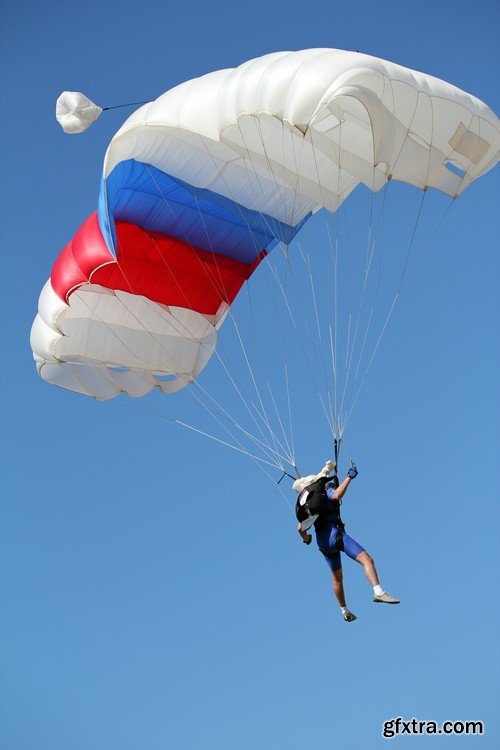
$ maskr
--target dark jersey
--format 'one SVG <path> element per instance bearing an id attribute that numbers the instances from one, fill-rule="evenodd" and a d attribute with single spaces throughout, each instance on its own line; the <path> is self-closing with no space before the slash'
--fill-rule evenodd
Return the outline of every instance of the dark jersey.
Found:
<path id="1" fill-rule="evenodd" d="M 326 496 L 321 514 L 314 523 L 314 526 L 317 531 L 327 526 L 336 526 L 340 521 L 340 501 L 333 498 L 334 491 L 333 488 L 328 488 L 326 492 Z"/>

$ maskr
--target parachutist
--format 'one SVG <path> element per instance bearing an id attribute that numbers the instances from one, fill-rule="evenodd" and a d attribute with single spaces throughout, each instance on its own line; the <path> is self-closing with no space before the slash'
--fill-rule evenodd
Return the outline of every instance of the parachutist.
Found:
<path id="1" fill-rule="evenodd" d="M 373 602 L 398 604 L 399 600 L 393 597 L 381 587 L 373 559 L 359 543 L 347 534 L 340 516 L 340 505 L 348 487 L 358 474 L 357 466 L 352 462 L 345 479 L 340 484 L 336 473 L 329 477 L 336 464 L 332 461 L 327 461 L 322 470 L 317 475 L 311 475 L 295 480 L 293 488 L 299 495 L 296 506 L 296 513 L 298 521 L 298 532 L 305 544 L 311 544 L 312 538 L 307 529 L 314 525 L 318 547 L 325 559 L 332 573 L 334 595 L 339 603 L 344 620 L 350 622 L 357 618 L 347 608 L 343 583 L 341 552 L 357 562 L 364 568 L 365 575 L 373 587 L 374 595 Z"/>

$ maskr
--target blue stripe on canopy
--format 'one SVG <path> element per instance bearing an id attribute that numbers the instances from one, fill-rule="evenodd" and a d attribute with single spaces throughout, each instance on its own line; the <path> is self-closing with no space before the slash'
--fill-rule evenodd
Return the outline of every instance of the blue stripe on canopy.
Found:
<path id="1" fill-rule="evenodd" d="M 194 187 L 159 170 L 153 166 L 130 159 L 119 163 L 101 186 L 98 208 L 101 231 L 113 253 L 116 244 L 115 221 L 120 220 L 130 222 L 150 231 L 160 232 L 177 238 L 193 246 L 227 256 L 244 263 L 252 263 L 263 249 L 269 249 L 277 240 L 289 244 L 308 216 L 296 226 L 292 227 L 264 214 L 249 209 L 232 200 L 207 189 Z"/>

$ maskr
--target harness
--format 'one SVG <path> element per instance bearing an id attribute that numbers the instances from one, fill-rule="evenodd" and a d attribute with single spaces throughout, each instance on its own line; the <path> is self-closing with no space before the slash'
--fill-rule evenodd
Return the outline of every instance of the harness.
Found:
<path id="1" fill-rule="evenodd" d="M 298 520 L 302 523 L 304 530 L 314 524 L 316 530 L 323 528 L 328 525 L 335 526 L 339 532 L 337 535 L 335 543 L 335 549 L 342 552 L 344 548 L 342 532 L 344 531 L 345 526 L 340 517 L 340 508 L 341 502 L 338 500 L 328 500 L 326 492 L 326 485 L 335 481 L 333 477 L 321 477 L 302 491 L 299 496 L 296 505 L 296 515 Z"/>

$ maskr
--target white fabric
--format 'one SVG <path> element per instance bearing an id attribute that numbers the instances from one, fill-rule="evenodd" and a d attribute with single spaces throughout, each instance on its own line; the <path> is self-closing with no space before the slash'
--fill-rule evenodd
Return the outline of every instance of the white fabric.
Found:
<path id="1" fill-rule="evenodd" d="M 498 118 L 483 102 L 444 81 L 368 55 L 331 49 L 313 49 L 296 52 L 278 52 L 249 61 L 237 68 L 217 71 L 180 85 L 134 112 L 112 140 L 103 163 L 106 178 L 121 160 L 137 159 L 197 187 L 207 188 L 292 226 L 322 206 L 334 212 L 360 182 L 377 192 L 389 179 L 401 180 L 422 189 L 433 187 L 458 197 L 472 181 L 497 164 L 500 139 Z M 140 297 L 87 284 L 71 294 L 69 306 L 60 300 L 48 282 L 42 292 L 30 339 L 38 370 L 44 379 L 103 400 L 124 391 L 136 397 L 155 387 L 169 393 L 183 387 L 199 374 L 213 354 L 226 309 L 223 305 L 216 316 L 203 316 L 192 311 L 162 306 Z M 79 92 L 64 92 L 58 99 L 55 115 L 67 133 L 83 132 L 103 110 Z M 333 469 L 325 467 L 319 474 L 298 479 L 293 486 L 297 492 Z M 449 165 L 462 171 L 457 175 Z"/>
<path id="2" fill-rule="evenodd" d="M 187 309 L 174 307 L 168 308 L 143 297 L 90 284 L 83 285 L 69 297 L 69 305 L 61 301 L 52 288 L 49 280 L 41 292 L 39 310 L 32 327 L 30 341 L 39 374 L 47 381 L 101 400 L 110 399 L 122 391 L 133 397 L 141 396 L 156 387 L 165 392 L 173 392 L 183 387 L 196 378 L 214 353 L 217 341 L 217 329 L 203 315 Z"/>
<path id="3" fill-rule="evenodd" d="M 300 493 L 307 487 L 314 482 L 323 477 L 326 477 L 332 471 L 336 468 L 335 462 L 328 460 L 325 465 L 319 473 L 314 475 L 310 475 L 303 477 L 299 478 L 293 483 L 292 488 L 296 492 Z"/>
<path id="4" fill-rule="evenodd" d="M 331 49 L 314 49 L 295 52 L 279 52 L 252 60 L 234 69 L 218 71 L 181 84 L 135 112 L 112 139 L 104 162 L 105 178 L 120 161 L 132 158 L 152 165 L 195 186 L 210 189 L 292 225 L 323 205 L 333 212 L 360 182 L 377 191 L 390 179 L 402 180 L 420 188 L 435 187 L 454 197 L 497 162 L 500 139 L 498 118 L 483 102 L 444 81 L 368 55 Z M 450 171 L 449 163 L 463 171 L 463 176 Z"/>
<path id="5" fill-rule="evenodd" d="M 56 118 L 66 133 L 71 134 L 78 134 L 83 132 L 100 116 L 102 109 L 80 92 L 63 91 L 57 100 L 56 105 Z"/>

